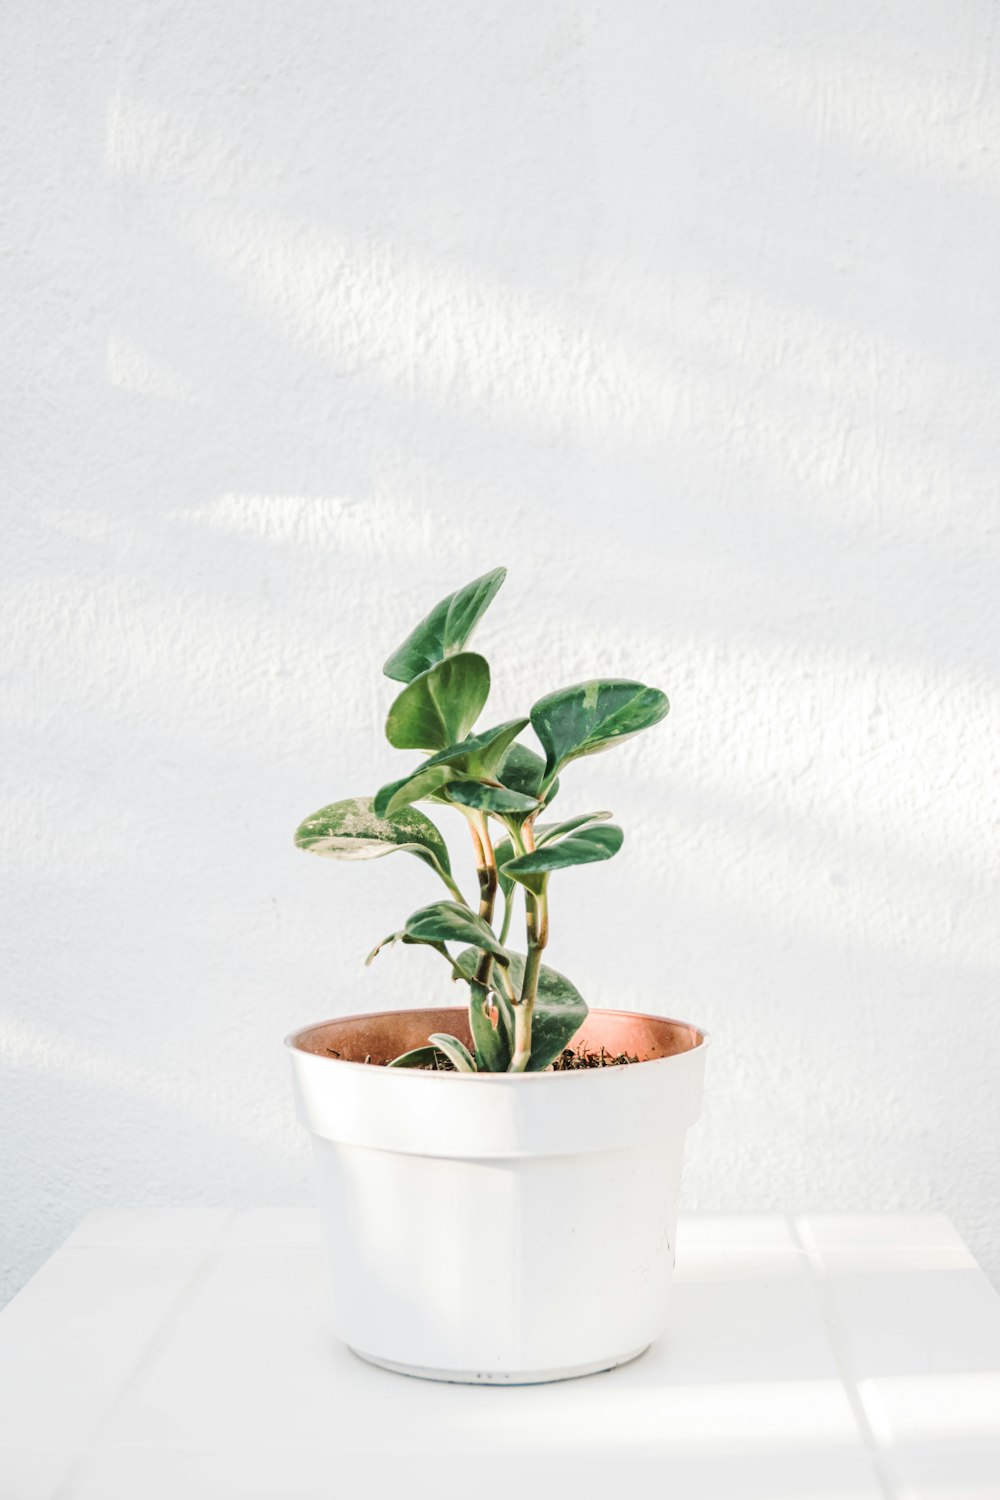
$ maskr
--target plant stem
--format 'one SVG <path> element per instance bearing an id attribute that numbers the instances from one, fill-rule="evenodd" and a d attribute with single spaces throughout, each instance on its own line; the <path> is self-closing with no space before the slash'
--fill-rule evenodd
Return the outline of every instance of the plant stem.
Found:
<path id="1" fill-rule="evenodd" d="M 527 950 L 521 994 L 514 1007 L 514 1034 L 515 1046 L 509 1072 L 524 1072 L 530 1059 L 533 1010 L 536 1001 L 542 954 L 548 940 L 547 876 L 542 876 L 537 892 L 525 888 Z M 521 837 L 525 852 L 532 852 L 535 848 L 532 819 L 527 819 L 522 826 Z"/>
<path id="2" fill-rule="evenodd" d="M 525 994 L 524 988 L 522 994 L 513 1006 L 514 1024 L 514 1051 L 508 1071 L 516 1073 L 525 1071 L 531 1056 L 531 1045 L 534 993 Z M 540 954 L 535 949 L 529 949 L 524 972 L 524 987 L 537 987 L 537 972 L 540 965 Z"/>
<path id="3" fill-rule="evenodd" d="M 501 964 L 495 963 L 493 969 L 493 979 L 502 991 L 509 1003 L 513 1006 L 517 1004 L 517 997 L 508 968 Z"/>
<path id="4" fill-rule="evenodd" d="M 480 893 L 480 916 L 491 923 L 498 885 L 497 867 L 488 828 L 488 819 L 483 812 L 471 812 L 468 817 L 476 861 Z"/>
<path id="5" fill-rule="evenodd" d="M 498 877 L 495 856 L 489 833 L 487 816 L 482 812 L 470 814 L 469 823 L 475 852 L 480 892 L 479 915 L 488 923 L 492 923 L 498 884 Z M 492 956 L 484 951 L 477 968 L 475 983 L 489 987 L 493 963 Z"/>
<path id="6" fill-rule="evenodd" d="M 502 945 L 506 944 L 514 909 L 515 888 L 504 894 L 504 915 L 499 940 Z M 526 852 L 519 825 L 515 819 L 508 817 L 502 819 L 507 830 L 515 856 Z"/>
<path id="7" fill-rule="evenodd" d="M 479 914 L 488 925 L 492 923 L 499 882 L 495 855 L 489 831 L 487 814 L 470 810 L 465 813 L 473 842 L 480 892 Z M 482 951 L 474 975 L 469 982 L 469 1009 L 479 1006 L 485 1013 L 489 1003 L 490 985 L 499 983 L 510 1004 L 514 999 L 512 983 L 503 965 L 495 964 L 492 954 Z"/>
<path id="8" fill-rule="evenodd" d="M 513 913 L 513 900 L 514 894 L 513 889 L 509 894 L 505 894 L 504 899 L 504 914 L 500 930 L 498 936 L 498 940 L 502 946 L 506 944 Z"/>

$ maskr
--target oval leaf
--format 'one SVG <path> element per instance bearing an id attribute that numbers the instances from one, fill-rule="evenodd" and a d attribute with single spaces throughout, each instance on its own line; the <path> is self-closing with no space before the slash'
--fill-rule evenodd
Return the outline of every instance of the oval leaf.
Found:
<path id="1" fill-rule="evenodd" d="M 506 1072 L 512 1055 L 506 1036 L 499 1022 L 495 1025 L 492 1016 L 491 996 L 487 988 L 479 984 L 473 984 L 470 995 L 469 1010 L 470 1026 L 474 1045 L 477 1070 L 484 1072 Z"/>
<path id="2" fill-rule="evenodd" d="M 548 874 L 555 870 L 609 859 L 619 850 L 623 841 L 623 831 L 617 824 L 604 824 L 583 827 L 560 838 L 556 838 L 530 852 L 505 862 L 503 869 L 506 876 L 515 879 L 537 893 Z"/>
<path id="3" fill-rule="evenodd" d="M 373 801 L 373 807 L 377 816 L 391 817 L 418 800 L 444 800 L 439 794 L 444 785 L 454 777 L 454 772 L 447 764 L 430 767 L 424 764 L 406 777 L 386 785 L 379 789 Z"/>
<path id="4" fill-rule="evenodd" d="M 443 1053 L 459 1072 L 474 1073 L 478 1070 L 476 1062 L 466 1047 L 459 1039 L 447 1034 L 434 1033 L 430 1035 L 428 1039 L 431 1044 Z"/>
<path id="5" fill-rule="evenodd" d="M 470 1022 L 478 1058 L 482 1052 L 480 1071 L 506 1071 L 513 1053 L 513 1014 L 509 1000 L 498 987 L 487 997 L 498 1011 L 498 1019 L 496 1029 L 484 1010 L 477 992 L 481 987 L 473 986 L 470 1004 Z M 482 956 L 479 948 L 465 948 L 456 956 L 455 966 L 472 985 Z M 482 1021 L 490 1028 L 491 1036 L 486 1036 Z M 480 1040 L 482 1033 L 483 1045 Z"/>
<path id="6" fill-rule="evenodd" d="M 377 943 L 367 956 L 365 960 L 365 966 L 369 967 L 377 956 L 382 950 L 393 946 L 398 942 L 411 942 L 403 930 L 399 930 L 388 935 Z"/>
<path id="7" fill-rule="evenodd" d="M 434 944 L 454 941 L 470 944 L 493 955 L 498 962 L 506 965 L 509 960 L 507 952 L 498 942 L 489 924 L 469 908 L 453 902 L 438 902 L 420 909 L 407 919 L 403 932 L 409 940 Z"/>
<path id="8" fill-rule="evenodd" d="M 534 831 L 536 846 L 542 846 L 556 838 L 589 824 L 609 819 L 613 815 L 608 811 L 598 811 L 558 823 L 536 825 Z M 505 899 L 508 899 L 515 883 L 513 878 L 504 873 L 502 866 L 514 858 L 515 852 L 511 839 L 507 838 L 495 845 L 494 852 L 498 873 L 500 887 Z"/>
<path id="9" fill-rule="evenodd" d="M 384 676 L 407 683 L 439 662 L 463 649 L 476 625 L 504 581 L 506 569 L 502 567 L 493 570 L 440 601 L 389 658 L 383 668 Z"/>
<path id="10" fill-rule="evenodd" d="M 351 798 L 329 805 L 305 820 L 296 831 L 294 841 L 299 848 L 330 858 L 353 860 L 377 858 L 401 849 L 417 855 L 444 877 L 450 877 L 451 871 L 448 849 L 440 832 L 426 816 L 410 807 L 390 817 L 380 817 L 376 812 L 372 798 Z"/>
<path id="11" fill-rule="evenodd" d="M 669 710 L 668 700 L 662 692 L 631 680 L 596 679 L 549 694 L 537 702 L 531 710 L 531 723 L 546 752 L 546 778 L 573 759 L 605 749 L 613 743 L 622 741 L 662 720 Z"/>
<path id="12" fill-rule="evenodd" d="M 392 1068 L 409 1068 L 414 1069 L 421 1068 L 436 1070 L 438 1063 L 443 1060 L 450 1061 L 440 1049 L 429 1045 L 407 1051 L 386 1065 Z"/>
<path id="13" fill-rule="evenodd" d="M 532 1049 L 527 1071 L 540 1071 L 549 1065 L 570 1042 L 588 1014 L 588 1006 L 573 984 L 561 973 L 543 965 L 540 969 L 538 988 L 532 1019 Z M 501 991 L 495 988 L 492 998 L 499 1012 L 498 1031 L 503 1034 L 508 1062 L 513 1053 L 513 1009 Z M 458 955 L 456 964 L 471 981 L 480 957 L 476 949 L 467 949 Z M 518 993 L 523 985 L 524 955 L 511 952 L 508 971 L 515 989 Z"/>
<path id="14" fill-rule="evenodd" d="M 537 825 L 534 830 L 536 847 L 540 847 L 565 836 L 587 825 L 608 820 L 612 815 L 610 811 L 603 810 L 571 818 L 559 823 Z"/>
<path id="15" fill-rule="evenodd" d="M 490 686 L 490 669 L 484 658 L 474 653 L 464 653 L 447 658 L 412 680 L 398 696 L 390 708 L 386 724 L 386 737 L 395 748 L 424 750 L 432 752 L 446 750 L 468 735 L 487 699 Z"/>
<path id="16" fill-rule="evenodd" d="M 510 748 L 499 769 L 497 778 L 507 788 L 538 799 L 545 776 L 545 761 L 530 748 L 515 742 Z M 557 779 L 549 787 L 545 803 L 551 802 L 557 793 L 559 784 Z"/>
<path id="17" fill-rule="evenodd" d="M 529 721 L 522 718 L 507 722 L 495 728 L 470 737 L 430 757 L 407 776 L 380 789 L 375 798 L 375 810 L 380 815 L 390 814 L 416 801 L 426 799 L 445 800 L 434 795 L 448 782 L 459 778 L 492 780 L 514 737 Z"/>
<path id="18" fill-rule="evenodd" d="M 495 786 L 473 781 L 452 781 L 444 790 L 445 800 L 497 815 L 525 815 L 537 809 L 538 804 L 536 800 L 501 786 Z"/>
<path id="19" fill-rule="evenodd" d="M 430 757 L 425 766 L 448 765 L 469 779 L 495 779 L 497 770 L 503 762 L 515 737 L 530 722 L 526 717 L 508 721 L 492 729 L 470 736 Z"/>
<path id="20" fill-rule="evenodd" d="M 569 1045 L 588 1013 L 588 1006 L 573 984 L 562 974 L 544 965 L 540 968 L 537 994 L 532 1017 L 531 1053 L 526 1071 L 542 1071 Z M 509 972 L 518 993 L 523 983 L 524 957 L 511 952 Z"/>

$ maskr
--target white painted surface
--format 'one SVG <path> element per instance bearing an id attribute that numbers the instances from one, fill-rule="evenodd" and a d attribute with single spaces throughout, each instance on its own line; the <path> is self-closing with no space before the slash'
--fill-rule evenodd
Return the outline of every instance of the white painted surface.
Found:
<path id="1" fill-rule="evenodd" d="M 689 1207 L 943 1208 L 1000 1277 L 997 749 L 1000 739 L 998 603 L 1000 101 L 992 4 L 854 0 L 824 7 L 763 3 L 215 3 L 4 6 L 3 272 L 2 831 L 2 1271 L 13 1289 L 93 1204 L 309 1201 L 308 1156 L 293 1116 L 280 1040 L 293 1026 L 339 1012 L 442 998 L 436 958 L 395 950 L 364 972 L 363 953 L 435 888 L 415 861 L 339 869 L 294 853 L 291 828 L 325 800 L 369 790 L 410 762 L 379 744 L 382 659 L 434 598 L 480 569 L 505 561 L 512 573 L 478 639 L 496 666 L 492 716 L 503 719 L 552 687 L 596 672 L 635 673 L 671 693 L 672 717 L 651 735 L 568 774 L 565 807 L 613 807 L 628 835 L 614 866 L 569 873 L 554 892 L 552 958 L 596 1002 L 683 1014 L 714 1032 L 706 1109 L 685 1177 Z"/>
<path id="2" fill-rule="evenodd" d="M 609 1373 L 554 1386 L 489 1388 L 432 1384 L 387 1373 L 356 1360 L 325 1332 L 318 1226 L 312 1213 L 261 1209 L 237 1213 L 201 1210 L 92 1214 L 0 1317 L 0 1493 L 12 1500 L 201 1500 L 320 1500 L 334 1493 L 374 1500 L 392 1492 L 448 1500 L 469 1494 L 470 1472 L 480 1500 L 516 1494 L 535 1500 L 559 1489 L 585 1500 L 612 1493 L 708 1500 L 992 1500 L 1000 1488 L 1000 1300 L 947 1220 L 935 1215 L 876 1217 L 690 1216 L 681 1221 L 672 1331 L 637 1362 Z M 836 1260 L 847 1250 L 855 1259 L 848 1272 Z"/>

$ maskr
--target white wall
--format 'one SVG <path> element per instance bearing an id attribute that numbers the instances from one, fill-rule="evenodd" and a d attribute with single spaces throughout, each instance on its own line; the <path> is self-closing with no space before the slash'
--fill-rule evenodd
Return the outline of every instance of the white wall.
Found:
<path id="1" fill-rule="evenodd" d="M 439 595 L 501 561 L 511 574 L 477 640 L 495 663 L 494 721 L 520 711 L 546 690 L 595 673 L 635 675 L 669 690 L 674 712 L 662 728 L 565 776 L 565 808 L 613 807 L 628 833 L 616 864 L 566 875 L 554 890 L 552 957 L 593 1001 L 681 1013 L 714 1031 L 706 1117 L 689 1143 L 688 1208 L 946 1209 L 996 1278 L 1000 1273 L 998 915 L 998 274 L 1000 251 L 1000 87 L 988 0 L 828 3 L 368 3 L 24 3 L 3 8 L 2 83 L 12 129 L 3 148 L 3 718 L 2 1260 L 8 1291 L 21 1283 L 85 1210 L 99 1204 L 297 1202 L 310 1196 L 306 1144 L 293 1119 L 281 1039 L 296 1023 L 358 1008 L 453 998 L 433 956 L 397 949 L 364 971 L 363 953 L 437 888 L 415 860 L 336 867 L 292 849 L 296 821 L 329 799 L 369 791 L 411 763 L 382 741 L 384 655 Z"/>

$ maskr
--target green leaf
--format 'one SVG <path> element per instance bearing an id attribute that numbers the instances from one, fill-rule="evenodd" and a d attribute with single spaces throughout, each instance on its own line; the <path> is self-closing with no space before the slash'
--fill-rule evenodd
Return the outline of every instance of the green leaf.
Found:
<path id="1" fill-rule="evenodd" d="M 418 800 L 432 800 L 440 802 L 444 800 L 441 791 L 445 784 L 454 778 L 455 772 L 447 765 L 427 766 L 426 762 L 403 778 L 385 785 L 376 793 L 373 804 L 376 815 L 389 818 Z"/>
<path id="2" fill-rule="evenodd" d="M 498 986 L 491 984 L 491 999 L 498 1012 L 498 1024 L 495 1030 L 489 1017 L 484 1015 L 480 1005 L 478 1017 L 476 991 L 473 987 L 470 1003 L 470 1022 L 478 1054 L 480 1050 L 480 1033 L 478 1029 L 482 1020 L 490 1027 L 491 1037 L 485 1037 L 486 1046 L 482 1049 L 497 1061 L 481 1062 L 481 1071 L 505 1071 L 513 1054 L 513 1013 L 509 1000 Z M 481 951 L 476 948 L 465 948 L 456 956 L 455 965 L 472 986 L 482 957 Z"/>
<path id="3" fill-rule="evenodd" d="M 607 820 L 613 815 L 608 811 L 597 811 L 557 823 L 535 825 L 534 831 L 536 847 L 541 847 L 552 841 L 587 825 Z M 495 845 L 494 853 L 498 871 L 499 885 L 505 899 L 509 899 L 510 893 L 515 883 L 512 877 L 504 873 L 503 866 L 516 856 L 511 839 L 507 838 Z"/>
<path id="4" fill-rule="evenodd" d="M 400 849 L 413 853 L 430 865 L 443 878 L 450 879 L 451 871 L 448 849 L 440 832 L 428 818 L 415 809 L 407 808 L 389 817 L 378 816 L 372 798 L 351 798 L 326 806 L 306 819 L 295 832 L 294 841 L 298 847 L 325 857 L 348 860 L 363 860 L 381 857 Z"/>
<path id="5" fill-rule="evenodd" d="M 528 747 L 516 742 L 510 748 L 498 772 L 497 779 L 509 789 L 538 799 L 545 776 L 545 761 Z M 558 779 L 551 784 L 545 802 L 551 802 L 558 791 Z"/>
<path id="6" fill-rule="evenodd" d="M 538 988 L 532 1019 L 532 1049 L 527 1071 L 540 1071 L 549 1065 L 569 1043 L 588 1014 L 587 1004 L 571 982 L 561 973 L 543 965 L 540 969 Z M 513 1009 L 499 988 L 493 986 L 493 999 L 499 1013 L 499 1031 L 503 1034 L 508 1062 L 513 1053 Z M 471 981 L 480 957 L 475 949 L 465 949 L 457 956 L 456 965 Z M 523 983 L 524 955 L 511 952 L 508 972 L 516 992 L 520 992 Z"/>
<path id="7" fill-rule="evenodd" d="M 470 983 L 469 1015 L 478 1068 L 483 1072 L 507 1072 L 513 1051 L 513 1025 L 509 1002 L 503 994 L 490 995 L 490 987 L 479 983 L 475 978 L 483 956 L 478 948 L 465 948 L 455 959 L 455 966 Z M 491 1007 L 496 1008 L 498 1014 L 496 1026 L 490 1013 Z"/>
<path id="8" fill-rule="evenodd" d="M 423 1068 L 434 1064 L 440 1059 L 445 1059 L 445 1054 L 440 1049 L 429 1045 L 416 1048 L 402 1054 L 386 1065 L 392 1068 Z"/>
<path id="9" fill-rule="evenodd" d="M 404 928 L 405 940 L 434 944 L 454 941 L 469 944 L 492 954 L 497 961 L 505 965 L 510 961 L 507 951 L 499 944 L 489 924 L 469 908 L 453 902 L 438 902 L 420 909 L 408 918 Z"/>
<path id="10" fill-rule="evenodd" d="M 398 930 L 384 938 L 370 951 L 365 960 L 365 967 L 370 966 L 379 953 L 384 949 L 393 946 L 399 941 L 405 943 L 414 941 L 407 936 L 404 930 Z"/>
<path id="11" fill-rule="evenodd" d="M 425 767 L 441 765 L 449 766 L 468 779 L 496 779 L 496 774 L 517 734 L 528 724 L 529 720 L 524 717 L 507 721 L 492 729 L 479 732 L 439 752 L 424 763 Z"/>
<path id="12" fill-rule="evenodd" d="M 501 786 L 493 786 L 474 781 L 452 781 L 444 789 L 445 800 L 490 813 L 501 815 L 526 815 L 539 807 L 536 800 Z"/>
<path id="13" fill-rule="evenodd" d="M 515 883 L 514 879 L 504 873 L 504 865 L 516 856 L 511 838 L 507 838 L 494 845 L 494 856 L 497 868 L 499 885 L 504 898 L 508 899 Z"/>
<path id="14" fill-rule="evenodd" d="M 386 661 L 382 671 L 387 677 L 407 683 L 439 662 L 462 650 L 480 619 L 504 581 L 507 569 L 500 567 L 486 574 L 441 600 Z"/>
<path id="15" fill-rule="evenodd" d="M 605 810 L 582 815 L 557 823 L 535 825 L 534 832 L 536 847 L 541 847 L 555 840 L 563 837 L 587 825 L 608 820 L 612 815 L 610 811 Z"/>
<path id="16" fill-rule="evenodd" d="M 616 824 L 601 824 L 596 826 L 580 827 L 527 853 L 506 861 L 503 868 L 505 875 L 518 881 L 537 893 L 549 874 L 555 870 L 609 859 L 619 850 L 623 841 L 623 830 Z"/>
<path id="17" fill-rule="evenodd" d="M 459 1039 L 447 1034 L 434 1033 L 429 1036 L 429 1042 L 444 1054 L 459 1072 L 477 1072 L 476 1062 L 468 1050 Z"/>
<path id="18" fill-rule="evenodd" d="M 490 670 L 484 658 L 474 653 L 462 653 L 442 661 L 412 680 L 398 696 L 390 708 L 386 724 L 386 735 L 391 745 L 401 749 L 418 749 L 432 752 L 446 750 L 467 736 L 485 703 L 490 689 Z"/>
<path id="19" fill-rule="evenodd" d="M 547 1067 L 569 1044 L 588 1014 L 588 1006 L 571 981 L 559 972 L 544 965 L 540 968 L 537 994 L 532 1017 L 531 1053 L 526 1071 L 540 1071 Z M 518 993 L 523 983 L 524 957 L 511 952 L 509 972 Z"/>
<path id="20" fill-rule="evenodd" d="M 450 781 L 464 779 L 492 781 L 515 735 L 529 722 L 526 718 L 509 721 L 495 728 L 465 739 L 432 756 L 405 777 L 382 787 L 375 797 L 375 810 L 380 815 L 390 814 L 418 800 L 445 800 L 434 795 Z"/>
<path id="21" fill-rule="evenodd" d="M 499 1023 L 495 1026 L 490 1012 L 493 1004 L 488 988 L 479 984 L 472 984 L 469 1005 L 470 1027 L 472 1034 L 478 1071 L 484 1072 L 506 1072 L 512 1055 L 505 1033 Z"/>
<path id="22" fill-rule="evenodd" d="M 596 679 L 549 694 L 537 702 L 531 710 L 531 723 L 546 752 L 546 778 L 551 776 L 573 759 L 599 751 L 628 738 L 664 718 L 670 706 L 663 692 L 629 680 Z"/>

